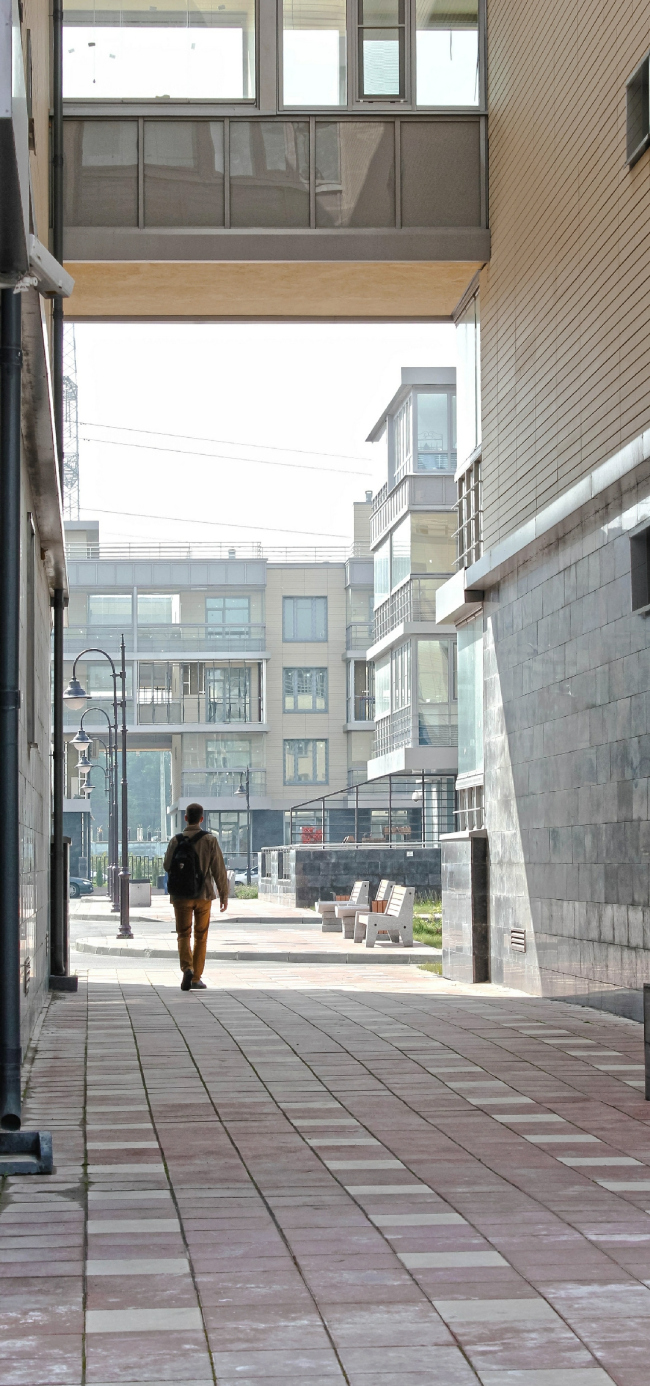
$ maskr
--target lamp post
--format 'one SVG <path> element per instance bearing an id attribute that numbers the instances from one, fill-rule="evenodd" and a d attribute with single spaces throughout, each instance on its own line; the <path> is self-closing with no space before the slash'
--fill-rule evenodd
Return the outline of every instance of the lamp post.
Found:
<path id="1" fill-rule="evenodd" d="M 247 883 L 250 887 L 251 881 L 251 830 L 250 807 L 250 768 L 246 767 L 243 777 L 240 773 L 240 783 L 238 788 L 235 792 L 235 797 L 245 797 L 246 801 L 247 825 L 246 831 L 247 835 Z"/>
<path id="2" fill-rule="evenodd" d="M 115 868 L 113 858 L 113 800 L 114 786 L 110 726 L 109 721 L 109 744 L 101 737 L 95 738 L 104 749 L 106 760 L 106 767 L 100 766 L 104 775 L 104 789 L 108 799 L 109 817 L 109 838 L 108 847 L 109 863 L 107 871 L 107 889 L 109 897 L 113 900 L 113 911 L 119 907 L 116 898 Z M 93 787 L 89 783 L 89 775 L 85 783 L 84 793 L 88 798 Z M 85 738 L 86 734 L 80 726 L 80 735 Z M 102 709 L 91 709 L 96 712 Z M 92 761 L 91 768 L 95 768 Z"/>
<path id="3" fill-rule="evenodd" d="M 90 746 L 90 739 L 84 729 L 83 725 L 85 717 L 92 713 L 99 713 L 107 719 L 109 740 L 107 749 L 105 742 L 98 738 L 107 750 L 108 766 L 108 799 L 109 805 L 108 850 L 109 863 L 107 875 L 109 896 L 112 901 L 113 912 L 119 911 L 119 895 L 117 870 L 118 858 L 118 820 L 117 797 L 117 743 L 112 723 L 105 708 L 92 707 L 85 710 L 81 718 L 79 730 L 71 742 L 78 750 Z"/>
<path id="4" fill-rule="evenodd" d="M 122 828 L 121 867 L 119 878 L 120 925 L 117 938 L 133 938 L 129 920 L 129 868 L 128 845 L 128 794 L 127 771 L 126 679 L 125 642 L 122 634 L 121 641 L 121 666 L 118 674 L 110 654 L 96 647 L 89 647 L 80 652 L 74 661 L 71 680 L 63 694 L 64 702 L 74 710 L 81 710 L 89 698 L 76 676 L 76 668 L 80 659 L 91 653 L 98 653 L 110 662 L 113 680 L 113 699 L 115 746 L 118 738 L 118 704 L 122 711 L 121 740 L 121 794 Z M 117 695 L 117 677 L 121 679 L 121 700 Z"/>

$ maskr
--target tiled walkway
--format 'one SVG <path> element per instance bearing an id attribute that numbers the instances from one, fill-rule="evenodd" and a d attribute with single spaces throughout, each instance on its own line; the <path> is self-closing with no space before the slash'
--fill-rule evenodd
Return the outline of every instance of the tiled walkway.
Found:
<path id="1" fill-rule="evenodd" d="M 642 1098 L 642 1048 L 640 1027 L 568 1006 L 490 990 L 453 988 L 416 969 L 303 968 L 223 967 L 208 992 L 183 994 L 163 966 L 146 976 L 127 963 L 120 972 L 95 970 L 77 995 L 53 995 L 39 1040 L 28 1089 L 25 1123 L 54 1129 L 56 1172 L 51 1178 L 7 1180 L 0 1204 L 0 1381 L 3 1386 L 159 1382 L 203 1386 L 498 1386 L 649 1386 L 650 1367 L 650 1106 Z"/>

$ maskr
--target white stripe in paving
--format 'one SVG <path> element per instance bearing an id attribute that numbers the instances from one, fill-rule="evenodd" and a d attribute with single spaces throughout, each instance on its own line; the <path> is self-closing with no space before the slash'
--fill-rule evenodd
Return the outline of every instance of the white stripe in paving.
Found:
<path id="1" fill-rule="evenodd" d="M 171 1195 L 168 1189 L 112 1190 L 90 1189 L 88 1193 L 88 1200 L 94 1204 L 112 1202 L 155 1200 L 168 1199 L 171 1203 Z"/>
<path id="2" fill-rule="evenodd" d="M 541 1298 L 522 1299 L 470 1300 L 433 1300 L 434 1307 L 444 1320 L 449 1323 L 476 1322 L 507 1323 L 543 1321 L 557 1323 L 563 1322 L 548 1302 Z"/>
<path id="3" fill-rule="evenodd" d="M 636 1160 L 630 1157 L 607 1156 L 601 1157 L 590 1157 L 558 1156 L 557 1158 L 563 1163 L 572 1166 L 586 1167 L 607 1166 L 641 1166 L 642 1162 Z"/>
<path id="4" fill-rule="evenodd" d="M 177 1218 L 155 1218 L 117 1219 L 113 1217 L 104 1219 L 89 1219 L 87 1227 L 88 1235 L 108 1235 L 119 1236 L 123 1234 L 143 1233 L 147 1234 L 158 1233 L 179 1232 L 179 1224 Z"/>
<path id="5" fill-rule="evenodd" d="M 597 1180 L 596 1182 L 601 1186 L 611 1191 L 618 1192 L 628 1191 L 645 1192 L 650 1190 L 650 1180 L 638 1180 L 634 1181 L 618 1180 Z"/>
<path id="6" fill-rule="evenodd" d="M 189 1274 L 189 1264 L 186 1258 L 151 1258 L 89 1259 L 86 1264 L 86 1272 L 90 1276 L 168 1275 L 175 1276 Z"/>
<path id="7" fill-rule="evenodd" d="M 149 1309 L 88 1310 L 86 1314 L 86 1333 L 112 1333 L 176 1331 L 186 1332 L 191 1331 L 201 1333 L 203 1326 L 199 1308 L 177 1308 L 169 1306 L 165 1308 Z"/>
<path id="8" fill-rule="evenodd" d="M 395 1226 L 435 1226 L 467 1224 L 465 1219 L 457 1213 L 423 1214 L 414 1213 L 400 1214 L 389 1214 L 368 1212 L 368 1218 L 380 1228 Z"/>
<path id="9" fill-rule="evenodd" d="M 324 1161 L 328 1168 L 333 1170 L 354 1169 L 406 1169 L 400 1160 L 392 1159 L 384 1160 L 352 1160 L 334 1161 L 328 1160 Z"/>
<path id="10" fill-rule="evenodd" d="M 87 1146 L 88 1150 L 139 1149 L 160 1149 L 157 1141 L 124 1140 L 115 1142 L 103 1141 L 90 1141 Z"/>
<path id="11" fill-rule="evenodd" d="M 100 1175 L 109 1175 L 113 1177 L 118 1177 L 138 1175 L 147 1176 L 164 1174 L 164 1169 L 162 1163 L 122 1164 L 110 1164 L 104 1165 L 89 1163 L 89 1173 L 91 1178 L 95 1178 Z"/>
<path id="12" fill-rule="evenodd" d="M 477 1372 L 482 1386 L 616 1386 L 612 1379 L 601 1367 L 588 1367 L 586 1368 L 563 1368 L 520 1370 L 508 1371 L 493 1369 Z"/>
<path id="13" fill-rule="evenodd" d="M 560 1116 L 553 1114 L 538 1113 L 534 1114 L 518 1114 L 494 1114 L 494 1119 L 501 1122 L 534 1123 L 539 1122 L 549 1122 L 566 1124 L 566 1120 Z"/>
<path id="14" fill-rule="evenodd" d="M 560 1143 L 571 1144 L 588 1142 L 589 1143 L 602 1143 L 598 1138 L 592 1135 L 584 1134 L 573 1135 L 561 1134 L 546 1134 L 522 1133 L 523 1138 L 531 1142 L 539 1144 L 556 1144 Z"/>
<path id="15" fill-rule="evenodd" d="M 438 1197 L 430 1188 L 422 1182 L 408 1184 L 390 1185 L 374 1185 L 344 1186 L 347 1192 L 352 1195 L 376 1196 L 393 1195 L 420 1195 L 424 1194 L 432 1198 Z M 650 1188 L 650 1183 L 646 1186 Z"/>
<path id="16" fill-rule="evenodd" d="M 469 1251 L 465 1252 L 448 1252 L 398 1253 L 399 1258 L 407 1269 L 433 1268 L 438 1269 L 461 1267 L 470 1268 L 508 1266 L 508 1262 L 496 1251 Z"/>

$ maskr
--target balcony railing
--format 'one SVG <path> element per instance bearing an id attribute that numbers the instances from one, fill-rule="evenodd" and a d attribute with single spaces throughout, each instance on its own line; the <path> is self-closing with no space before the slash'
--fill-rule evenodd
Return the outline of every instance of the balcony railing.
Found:
<path id="1" fill-rule="evenodd" d="M 183 771 L 181 779 L 181 795 L 185 797 L 232 798 L 243 782 L 245 774 L 245 768 L 239 770 L 214 770 L 200 769 Z M 250 770 L 250 798 L 263 797 L 266 792 L 266 772 L 262 770 Z"/>
<path id="2" fill-rule="evenodd" d="M 266 628 L 264 624 L 250 623 L 239 625 L 173 624 L 139 625 L 134 633 L 130 621 L 124 630 L 127 647 L 132 652 L 135 641 L 138 653 L 175 651 L 184 652 L 200 651 L 257 652 L 265 649 Z M 64 645 L 65 653 L 71 656 L 87 646 L 96 646 L 107 649 L 109 653 L 119 650 L 122 626 L 70 626 L 65 630 Z"/>
<path id="3" fill-rule="evenodd" d="M 403 623 L 416 622 L 436 622 L 435 595 L 438 588 L 448 579 L 443 575 L 436 577 L 414 577 L 400 587 L 376 610 L 374 623 L 373 644 L 375 644 Z"/>
<path id="4" fill-rule="evenodd" d="M 350 651 L 364 651 L 368 649 L 372 643 L 373 627 L 372 622 L 353 622 L 346 627 L 346 649 Z"/>
<path id="5" fill-rule="evenodd" d="M 142 725 L 155 725 L 191 723 L 246 724 L 259 723 L 259 701 L 255 699 L 245 707 L 241 704 L 228 706 L 205 695 L 184 694 L 179 698 L 168 696 L 165 689 L 151 689 L 145 688 L 138 691 L 138 723 Z"/>
<path id="6" fill-rule="evenodd" d="M 412 732 L 413 726 L 411 706 L 408 706 L 397 711 L 379 721 L 376 726 L 375 736 L 374 753 L 376 757 L 387 754 L 393 751 L 412 744 L 413 738 Z"/>
<path id="7" fill-rule="evenodd" d="M 370 524 L 370 546 L 375 546 L 398 519 L 410 510 L 441 506 L 455 508 L 458 499 L 453 471 L 448 473 L 423 473 L 407 474 L 389 493 L 387 485 L 381 488 L 374 500 Z"/>

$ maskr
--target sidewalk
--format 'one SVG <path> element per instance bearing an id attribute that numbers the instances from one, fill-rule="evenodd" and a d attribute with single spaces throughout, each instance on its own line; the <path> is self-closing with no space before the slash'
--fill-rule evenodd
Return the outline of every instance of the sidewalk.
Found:
<path id="1" fill-rule="evenodd" d="M 367 968 L 226 963 L 207 968 L 207 992 L 181 994 L 176 971 L 164 961 L 94 958 L 77 994 L 52 994 L 29 1077 L 24 1123 L 53 1129 L 56 1171 L 51 1178 L 6 1180 L 0 1203 L 0 1379 L 3 1386 L 105 1386 L 140 1382 L 211 1386 L 600 1386 L 648 1386 L 650 1340 L 650 1107 L 642 1097 L 642 1031 L 632 1023 L 486 986 L 462 989 L 410 966 Z"/>
<path id="2" fill-rule="evenodd" d="M 383 965 L 389 956 L 391 963 L 414 964 L 441 960 L 441 950 L 416 942 L 408 949 L 380 939 L 372 949 L 345 939 L 342 933 L 323 933 L 320 917 L 312 911 L 296 909 L 264 900 L 242 900 L 232 899 L 224 915 L 219 913 L 218 901 L 213 907 L 207 954 L 208 959 L 257 962 L 262 961 Z M 87 955 L 144 958 L 176 958 L 177 950 L 173 908 L 166 896 L 153 896 L 151 909 L 134 908 L 131 915 L 133 940 L 118 940 L 116 936 L 119 920 L 106 899 L 89 897 L 70 903 L 70 921 L 73 969 L 87 965 Z"/>

